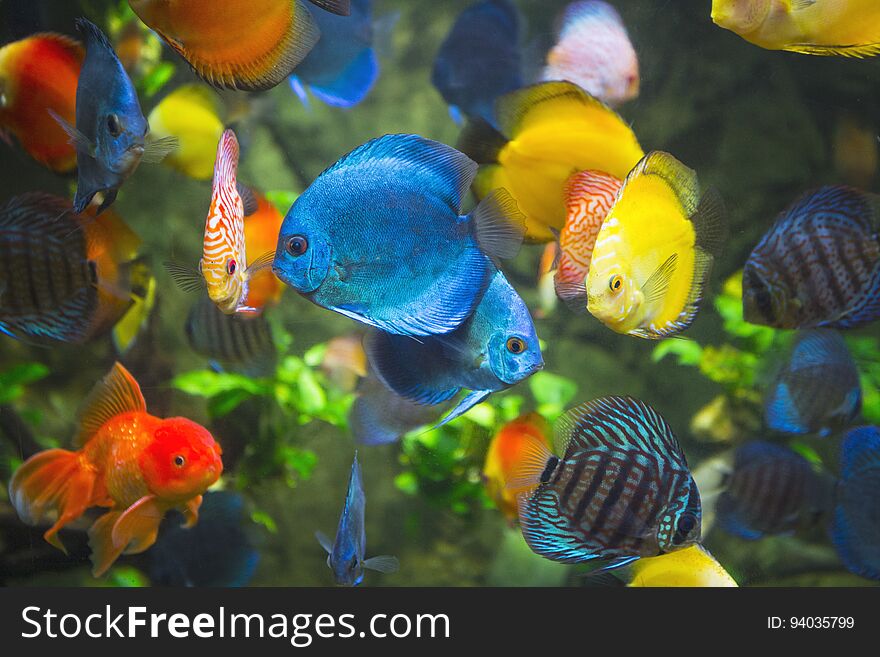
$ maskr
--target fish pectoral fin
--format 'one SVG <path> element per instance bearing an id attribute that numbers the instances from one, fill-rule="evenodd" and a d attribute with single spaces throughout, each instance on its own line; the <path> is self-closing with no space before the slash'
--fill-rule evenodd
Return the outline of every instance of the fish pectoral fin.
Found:
<path id="1" fill-rule="evenodd" d="M 121 554 L 124 549 L 115 547 L 112 538 L 113 527 L 121 515 L 120 511 L 109 511 L 97 519 L 88 530 L 89 546 L 91 551 L 92 573 L 94 577 L 99 577 L 105 573 Z"/>
<path id="2" fill-rule="evenodd" d="M 438 428 L 468 412 L 472 408 L 486 399 L 491 394 L 492 390 L 482 390 L 478 391 L 473 391 L 460 400 L 456 407 L 441 420 L 434 428 Z"/>
<path id="3" fill-rule="evenodd" d="M 316 531 L 315 536 L 320 545 L 326 551 L 328 555 L 332 554 L 333 545 L 328 536 L 320 531 Z"/>
<path id="4" fill-rule="evenodd" d="M 382 555 L 366 559 L 362 564 L 364 568 L 387 574 L 397 572 L 399 569 L 399 561 L 396 557 L 389 555 Z"/>
<path id="5" fill-rule="evenodd" d="M 203 500 L 203 495 L 198 495 L 185 503 L 179 510 L 184 515 L 184 522 L 182 527 L 187 528 L 191 528 L 198 522 L 199 516 L 199 510 Z"/>
<path id="6" fill-rule="evenodd" d="M 646 302 L 650 304 L 656 303 L 662 300 L 668 289 L 671 279 L 675 272 L 678 259 L 678 255 L 674 252 L 666 261 L 657 268 L 643 285 L 642 289 Z"/>
<path id="7" fill-rule="evenodd" d="M 83 152 L 95 158 L 95 145 L 81 132 L 75 127 L 70 124 L 59 115 L 51 109 L 47 109 L 48 113 L 59 125 L 69 137 L 69 143 L 79 152 Z"/>
<path id="8" fill-rule="evenodd" d="M 267 251 L 251 262 L 248 266 L 246 272 L 248 278 L 250 278 L 256 274 L 261 272 L 271 267 L 275 257 L 275 251 Z"/>
<path id="9" fill-rule="evenodd" d="M 310 0 L 311 3 L 324 10 L 340 16 L 350 16 L 351 10 L 351 0 Z"/>
<path id="10" fill-rule="evenodd" d="M 206 288 L 206 284 L 202 276 L 198 270 L 178 262 L 174 261 L 167 261 L 163 263 L 166 270 L 169 274 L 176 285 L 183 291 L 189 293 L 196 292 Z"/>
<path id="11" fill-rule="evenodd" d="M 133 554 L 142 552 L 150 547 L 156 540 L 160 523 L 167 509 L 154 495 L 147 495 L 141 498 L 122 513 L 112 526 L 111 539 L 114 549 L 126 554 Z"/>
<path id="12" fill-rule="evenodd" d="M 244 216 L 246 217 L 255 213 L 258 209 L 258 203 L 255 195 L 252 189 L 240 182 L 236 182 L 236 188 L 238 193 L 242 200 Z"/>
<path id="13" fill-rule="evenodd" d="M 491 258 L 510 259 L 516 256 L 522 244 L 525 233 L 525 216 L 519 209 L 515 200 L 506 189 L 500 188 L 493 191 L 479 203 L 471 216 L 475 239 L 481 250 Z"/>
<path id="14" fill-rule="evenodd" d="M 177 137 L 173 136 L 167 136 L 162 138 L 153 140 L 149 140 L 145 142 L 143 155 L 140 162 L 152 164 L 161 162 L 167 155 L 179 148 L 179 141 Z"/>
<path id="15" fill-rule="evenodd" d="M 806 9 L 816 4 L 816 0 L 791 0 L 791 5 L 793 9 L 797 11 Z"/>

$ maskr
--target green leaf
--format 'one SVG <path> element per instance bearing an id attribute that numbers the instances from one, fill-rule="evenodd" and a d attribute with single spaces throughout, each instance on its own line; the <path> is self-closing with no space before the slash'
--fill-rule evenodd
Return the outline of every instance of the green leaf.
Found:
<path id="1" fill-rule="evenodd" d="M 296 356 L 290 355 L 283 359 L 277 368 L 276 375 L 279 381 L 289 384 L 296 384 L 301 371 L 305 366 L 304 362 Z"/>
<path id="2" fill-rule="evenodd" d="M 315 345 L 304 354 L 303 359 L 306 364 L 311 367 L 318 367 L 322 362 L 327 349 L 327 343 L 320 343 Z"/>
<path id="3" fill-rule="evenodd" d="M 484 428 L 491 429 L 494 425 L 496 421 L 496 415 L 495 410 L 490 403 L 480 403 L 468 410 L 462 417 L 467 419 Z"/>
<path id="4" fill-rule="evenodd" d="M 287 213 L 299 196 L 299 193 L 285 190 L 270 190 L 265 193 L 266 199 L 275 206 L 281 214 L 285 215 Z"/>
<path id="5" fill-rule="evenodd" d="M 652 357 L 652 362 L 658 362 L 670 354 L 677 356 L 678 360 L 678 364 L 688 366 L 695 366 L 699 365 L 702 355 L 703 350 L 701 346 L 693 340 L 687 339 L 668 339 L 660 342 L 653 350 Z"/>
<path id="6" fill-rule="evenodd" d="M 169 82 L 174 75 L 176 67 L 172 62 L 163 61 L 158 64 L 141 79 L 141 87 L 146 97 L 151 97 L 157 93 L 165 84 Z"/>
<path id="7" fill-rule="evenodd" d="M 413 472 L 408 471 L 400 474 L 395 477 L 394 482 L 396 488 L 409 495 L 416 495 L 419 489 L 417 477 Z"/>
<path id="8" fill-rule="evenodd" d="M 50 371 L 48 367 L 40 363 L 24 363 L 13 367 L 0 373 L 0 403 L 8 403 L 16 400 L 24 394 L 24 386 L 42 379 L 46 377 Z"/>
<path id="9" fill-rule="evenodd" d="M 300 372 L 298 378 L 298 385 L 300 396 L 301 410 L 306 413 L 315 414 L 321 411 L 325 407 L 327 399 L 326 394 L 318 382 L 314 373 L 311 369 L 303 368 Z"/>
<path id="10" fill-rule="evenodd" d="M 208 412 L 212 418 L 217 418 L 225 416 L 234 410 L 243 402 L 254 395 L 250 392 L 242 389 L 232 389 L 223 391 L 211 397 L 208 403 Z"/>
<path id="11" fill-rule="evenodd" d="M 277 525 L 272 517 L 266 512 L 260 510 L 256 510 L 250 515 L 251 519 L 254 523 L 264 526 L 271 534 L 277 534 L 278 530 Z"/>
<path id="12" fill-rule="evenodd" d="M 529 387 L 536 401 L 540 405 L 551 404 L 564 407 L 577 395 L 578 386 L 573 380 L 545 371 L 539 371 L 529 378 Z"/>
<path id="13" fill-rule="evenodd" d="M 172 382 L 172 386 L 190 395 L 205 397 L 212 397 L 221 393 L 233 390 L 241 390 L 246 391 L 253 395 L 265 395 L 271 392 L 271 385 L 264 380 L 254 379 L 235 373 L 220 373 L 209 370 L 197 370 L 178 375 Z"/>

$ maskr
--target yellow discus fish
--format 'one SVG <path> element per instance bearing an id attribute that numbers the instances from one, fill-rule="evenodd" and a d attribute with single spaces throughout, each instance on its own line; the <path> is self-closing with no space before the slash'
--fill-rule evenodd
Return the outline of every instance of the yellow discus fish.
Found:
<path id="1" fill-rule="evenodd" d="M 521 89 L 501 97 L 496 103 L 496 118 L 500 134 L 485 122 L 470 122 L 462 135 L 458 148 L 482 165 L 474 183 L 474 190 L 478 197 L 485 197 L 494 189 L 503 187 L 514 197 L 521 211 L 527 215 L 526 239 L 533 242 L 550 242 L 565 224 L 567 213 L 565 185 L 573 173 L 585 170 L 601 171 L 622 179 L 644 155 L 635 134 L 617 113 L 576 85 L 568 82 L 546 82 Z"/>
<path id="2" fill-rule="evenodd" d="M 867 57 L 880 54 L 880 3 L 876 0 L 713 0 L 712 19 L 719 26 L 734 32 L 751 43 L 770 50 L 783 50 L 816 55 L 836 55 L 850 57 Z"/>
<path id="3" fill-rule="evenodd" d="M 701 201 L 696 173 L 667 153 L 652 152 L 639 162 L 627 177 L 598 234 L 586 283 L 588 311 L 614 331 L 649 339 L 666 338 L 681 332 L 691 324 L 697 312 L 714 258 L 719 254 L 725 235 L 723 207 L 716 193 L 708 192 Z"/>
<path id="4" fill-rule="evenodd" d="M 192 178 L 199 180 L 211 179 L 214 168 L 216 148 L 224 129 L 224 125 L 219 115 L 219 102 L 216 94 L 205 86 L 197 84 L 188 84 L 177 88 L 167 96 L 153 109 L 148 118 L 151 132 L 158 137 L 176 137 L 180 145 L 164 159 L 164 163 Z"/>
<path id="5" fill-rule="evenodd" d="M 658 556 L 636 560 L 630 568 L 632 579 L 627 586 L 634 587 L 738 587 L 737 583 L 708 551 L 700 545 L 696 544 L 687 548 Z"/>

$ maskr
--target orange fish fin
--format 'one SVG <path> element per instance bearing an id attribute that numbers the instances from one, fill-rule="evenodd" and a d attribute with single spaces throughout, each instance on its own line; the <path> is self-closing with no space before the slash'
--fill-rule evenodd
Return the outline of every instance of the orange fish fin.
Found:
<path id="1" fill-rule="evenodd" d="M 92 573 L 94 577 L 99 577 L 104 574 L 122 553 L 122 548 L 117 548 L 112 542 L 112 528 L 122 514 L 118 511 L 109 511 L 95 521 L 88 531 L 90 550 L 91 548 Z"/>
<path id="2" fill-rule="evenodd" d="M 350 0 L 309 0 L 315 5 L 331 13 L 342 16 L 349 16 L 351 12 L 350 4 L 351 4 Z"/>
<path id="3" fill-rule="evenodd" d="M 189 528 L 193 526 L 198 522 L 199 514 L 199 509 L 203 499 L 203 495 L 198 495 L 190 500 L 180 508 L 181 513 L 184 515 L 185 521 L 182 526 L 185 528 Z"/>
<path id="4" fill-rule="evenodd" d="M 143 552 L 151 546 L 157 538 L 159 526 L 167 510 L 167 506 L 159 501 L 155 495 L 148 495 L 141 498 L 122 513 L 113 525 L 111 532 L 111 538 L 114 549 L 119 549 L 122 553 L 131 554 Z"/>
<path id="5" fill-rule="evenodd" d="M 118 415 L 129 412 L 146 412 L 146 405 L 138 383 L 121 363 L 116 362 L 109 374 L 96 384 L 85 401 L 79 416 L 79 430 L 74 440 L 75 446 L 82 446 L 108 421 Z"/>
<path id="6" fill-rule="evenodd" d="M 546 441 L 531 433 L 523 433 L 522 438 L 522 445 L 518 461 L 512 469 L 505 488 L 509 492 L 516 496 L 528 495 L 541 483 L 542 477 L 553 459 L 559 461 L 550 450 Z"/>
<path id="7" fill-rule="evenodd" d="M 43 535 L 50 544 L 67 553 L 57 534 L 62 527 L 81 516 L 87 508 L 95 504 L 95 497 L 97 473 L 84 459 L 80 453 L 61 449 L 50 449 L 34 455 L 18 468 L 9 484 L 10 500 L 23 521 L 29 524 L 37 524 L 50 516 L 55 516 L 56 520 L 52 527 Z"/>

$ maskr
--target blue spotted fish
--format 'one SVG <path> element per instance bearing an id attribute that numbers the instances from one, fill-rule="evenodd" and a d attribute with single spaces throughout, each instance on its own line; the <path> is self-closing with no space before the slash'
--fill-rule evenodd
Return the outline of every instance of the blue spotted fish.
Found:
<path id="1" fill-rule="evenodd" d="M 840 186 L 828 186 L 806 194 L 780 215 L 749 256 L 743 271 L 743 310 L 746 321 L 778 328 L 801 328 L 824 327 L 845 329 L 861 326 L 880 318 L 880 236 L 876 201 L 872 196 L 856 189 Z"/>
<path id="2" fill-rule="evenodd" d="M 670 427 L 652 407 L 631 397 L 605 397 L 574 409 L 563 417 L 557 435 L 559 456 L 554 455 L 541 440 L 531 440 L 520 465 L 513 473 L 508 487 L 519 494 L 519 515 L 523 536 L 534 552 L 551 560 L 567 563 L 594 562 L 607 569 L 623 566 L 641 557 L 655 556 L 684 548 L 699 542 L 701 534 L 701 509 L 700 496 L 682 451 Z"/>
<path id="3" fill-rule="evenodd" d="M 396 557 L 386 555 L 365 559 L 366 540 L 364 523 L 365 507 L 365 497 L 362 482 L 361 470 L 355 453 L 350 476 L 347 494 L 337 530 L 336 536 L 333 542 L 322 532 L 316 532 L 316 538 L 328 554 L 327 563 L 333 573 L 336 584 L 343 586 L 357 586 L 363 581 L 364 569 L 371 569 L 379 572 L 390 573 L 398 570 L 399 564 Z"/>

